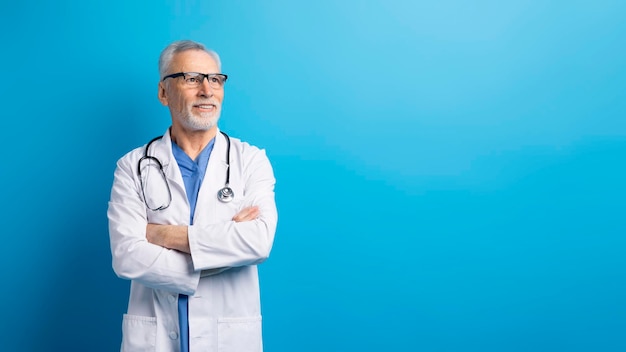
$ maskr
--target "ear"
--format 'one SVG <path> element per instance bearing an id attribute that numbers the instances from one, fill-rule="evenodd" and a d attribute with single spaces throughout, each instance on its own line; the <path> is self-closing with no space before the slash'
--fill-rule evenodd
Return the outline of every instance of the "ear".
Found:
<path id="1" fill-rule="evenodd" d="M 167 106 L 168 106 L 168 101 L 165 87 L 165 83 L 162 81 L 160 81 L 158 85 L 158 98 L 162 105 Z"/>

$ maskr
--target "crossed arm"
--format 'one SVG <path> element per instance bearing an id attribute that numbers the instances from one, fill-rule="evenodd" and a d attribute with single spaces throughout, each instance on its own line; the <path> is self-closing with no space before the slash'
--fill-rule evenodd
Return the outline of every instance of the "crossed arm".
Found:
<path id="1" fill-rule="evenodd" d="M 188 233 L 188 227 L 184 225 L 168 225 L 154 224 L 148 223 L 146 230 L 146 238 L 148 242 L 166 248 L 176 250 L 189 254 L 191 253 L 189 244 Z M 258 206 L 251 206 L 243 209 L 232 218 L 233 221 L 238 222 L 250 221 L 256 219 L 260 214 Z M 209 276 L 218 274 L 228 269 L 227 266 L 222 268 L 206 269 L 201 271 L 201 277 Z"/>
<path id="2" fill-rule="evenodd" d="M 241 203 L 249 206 L 230 218 L 221 218 L 216 222 L 202 223 L 189 226 L 164 225 L 156 223 L 183 223 L 184 216 L 172 214 L 166 220 L 147 223 L 145 204 L 140 194 L 134 171 L 134 159 L 128 157 L 118 161 L 107 214 L 109 219 L 109 229 L 111 245 L 113 269 L 119 277 L 137 282 L 149 287 L 187 294 L 193 294 L 197 288 L 199 278 L 219 273 L 230 268 L 261 264 L 269 255 L 273 242 L 277 219 L 273 188 L 275 183 L 271 166 L 264 153 L 257 152 L 247 158 L 247 168 L 244 172 L 243 188 L 247 190 L 245 200 Z"/>
<path id="3" fill-rule="evenodd" d="M 188 235 L 188 226 L 184 225 L 168 225 L 154 224 L 148 223 L 146 230 L 146 238 L 148 242 L 165 248 L 177 250 L 184 253 L 191 254 L 190 249 Z M 257 218 L 260 214 L 259 206 L 251 206 L 243 209 L 232 218 L 233 221 L 238 222 L 251 221 Z"/>

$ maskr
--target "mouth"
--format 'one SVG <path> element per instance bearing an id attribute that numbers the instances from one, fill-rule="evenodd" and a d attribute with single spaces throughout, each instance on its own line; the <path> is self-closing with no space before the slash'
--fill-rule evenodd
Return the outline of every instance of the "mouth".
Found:
<path id="1" fill-rule="evenodd" d="M 194 104 L 193 107 L 198 109 L 202 111 L 212 111 L 216 109 L 218 107 L 214 104 L 208 103 L 205 103 L 201 104 Z"/>

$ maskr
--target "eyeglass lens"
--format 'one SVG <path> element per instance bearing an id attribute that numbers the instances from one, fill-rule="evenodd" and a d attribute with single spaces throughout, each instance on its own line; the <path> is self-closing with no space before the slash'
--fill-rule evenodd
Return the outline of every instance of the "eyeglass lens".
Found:
<path id="1" fill-rule="evenodd" d="M 194 72 L 184 73 L 183 79 L 186 86 L 192 87 L 196 87 L 200 86 L 205 78 L 208 80 L 210 88 L 219 89 L 223 88 L 226 78 L 226 76 L 222 74 L 205 74 Z"/>

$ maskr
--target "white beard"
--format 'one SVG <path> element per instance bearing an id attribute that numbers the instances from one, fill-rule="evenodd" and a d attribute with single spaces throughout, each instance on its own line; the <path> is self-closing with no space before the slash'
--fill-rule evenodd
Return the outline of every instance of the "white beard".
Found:
<path id="1" fill-rule="evenodd" d="M 205 116 L 197 116 L 189 112 L 183 117 L 182 121 L 184 126 L 189 129 L 195 131 L 206 131 L 210 129 L 216 125 L 219 119 L 220 115 L 220 110 L 215 112 L 202 114 Z"/>

